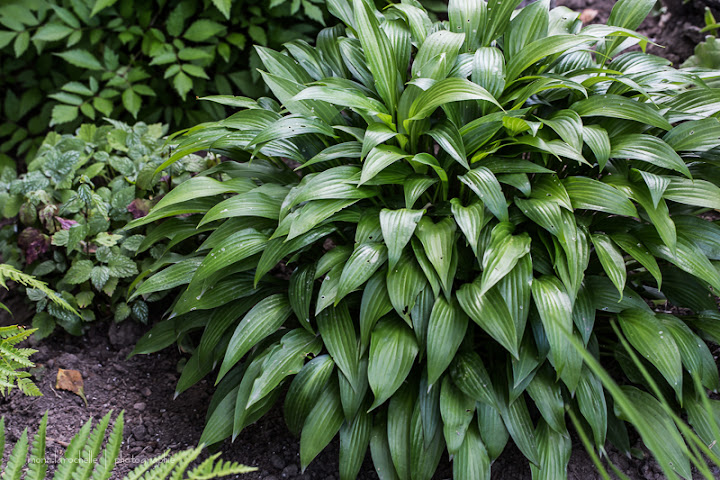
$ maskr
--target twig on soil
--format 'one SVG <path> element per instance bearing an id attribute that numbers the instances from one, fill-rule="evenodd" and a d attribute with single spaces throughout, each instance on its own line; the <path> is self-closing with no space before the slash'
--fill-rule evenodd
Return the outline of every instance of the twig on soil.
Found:
<path id="1" fill-rule="evenodd" d="M 67 448 L 70 445 L 69 442 L 67 442 L 60 440 L 55 439 L 51 437 L 46 437 L 46 441 L 56 443 L 62 446 Z"/>

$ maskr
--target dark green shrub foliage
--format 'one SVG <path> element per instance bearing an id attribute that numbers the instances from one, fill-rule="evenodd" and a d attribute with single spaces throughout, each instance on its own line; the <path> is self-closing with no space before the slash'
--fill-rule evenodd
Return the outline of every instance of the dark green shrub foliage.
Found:
<path id="1" fill-rule="evenodd" d="M 713 295 L 720 287 L 720 228 L 712 218 L 697 216 L 720 207 L 720 93 L 689 73 L 672 69 L 664 59 L 624 49 L 647 40 L 633 32 L 653 6 L 654 0 L 620 0 L 607 25 L 582 26 L 575 13 L 540 0 L 512 16 L 518 1 L 450 0 L 447 22 L 432 23 L 418 3 L 410 1 L 379 11 L 363 0 L 332 0 L 328 7 L 344 24 L 321 32 L 315 49 L 257 50 L 264 66 L 263 78 L 279 101 L 234 99 L 244 109 L 223 121 L 200 125 L 181 139 L 173 159 L 202 148 L 228 155 L 221 181 L 205 177 L 184 182 L 133 227 L 174 214 L 176 208 L 199 213 L 181 221 L 210 233 L 197 251 L 138 285 L 137 296 L 187 283 L 168 320 L 159 323 L 137 346 L 136 353 L 152 352 L 178 341 L 192 353 L 178 384 L 180 393 L 218 367 L 217 384 L 202 442 L 213 443 L 238 434 L 272 406 L 288 383 L 284 412 L 289 430 L 301 436 L 300 459 L 304 468 L 339 432 L 341 479 L 355 478 L 368 447 L 381 478 L 430 479 L 444 451 L 452 455 L 455 478 L 490 478 L 490 465 L 511 439 L 530 462 L 534 478 L 564 479 L 571 446 L 568 427 L 577 429 L 591 451 L 603 452 L 607 440 L 628 452 L 628 428 L 636 429 L 669 478 L 690 478 L 691 463 L 712 479 L 701 455 L 718 462 L 717 423 L 705 389 L 718 389 L 718 372 L 705 340 L 720 341 L 719 316 Z M 686 412 L 697 435 L 677 415 Z"/>
<path id="2" fill-rule="evenodd" d="M 120 321 L 130 317 L 142 322 L 149 320 L 146 300 L 156 300 L 163 295 L 126 302 L 127 287 L 139 273 L 166 265 L 168 257 L 162 258 L 167 242 L 147 247 L 143 233 L 129 235 L 115 232 L 131 220 L 145 215 L 158 198 L 196 173 L 206 170 L 213 157 L 190 155 L 156 175 L 154 170 L 169 156 L 169 147 L 164 145 L 165 127 L 159 124 L 147 125 L 141 122 L 133 126 L 114 122 L 107 126 L 82 125 L 76 135 L 49 134 L 40 148 L 37 156 L 28 166 L 28 172 L 16 178 L 14 170 L 7 166 L 0 175 L 0 204 L 3 216 L 12 220 L 0 229 L 0 254 L 9 262 L 48 283 L 78 312 L 62 308 L 49 299 L 46 292 L 29 285 L 27 293 L 38 311 L 32 322 L 41 338 L 48 335 L 57 323 L 73 334 L 81 334 L 83 322 L 94 320 L 97 314 Z"/>
<path id="3" fill-rule="evenodd" d="M 323 21 L 323 1 L 315 0 L 7 0 L 0 7 L 0 160 L 19 154 L 32 157 L 48 126 L 61 125 L 69 132 L 81 123 L 109 117 L 126 122 L 139 118 L 148 123 L 161 121 L 178 128 L 206 120 L 224 118 L 221 105 L 195 102 L 196 96 L 242 92 L 251 96 L 265 92 L 254 69 L 260 64 L 248 45 L 255 43 L 276 47 L 291 40 L 299 40 L 298 48 L 305 48 L 302 39 L 310 39 Z"/>

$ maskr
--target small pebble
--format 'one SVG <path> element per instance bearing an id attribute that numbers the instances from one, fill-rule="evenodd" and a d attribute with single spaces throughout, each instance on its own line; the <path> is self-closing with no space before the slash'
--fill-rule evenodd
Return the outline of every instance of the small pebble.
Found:
<path id="1" fill-rule="evenodd" d="M 294 477 L 298 473 L 298 469 L 297 465 L 293 464 L 286 466 L 282 471 L 282 477 L 286 478 L 290 477 Z"/>
<path id="2" fill-rule="evenodd" d="M 285 467 L 285 463 L 283 459 L 280 456 L 276 455 L 272 455 L 270 459 L 270 464 L 271 462 L 272 466 L 280 470 L 281 470 Z"/>
<path id="3" fill-rule="evenodd" d="M 146 404 L 143 402 L 137 402 L 139 403 L 135 403 L 133 406 L 134 409 L 142 412 L 143 411 L 146 409 Z"/>
<path id="4" fill-rule="evenodd" d="M 141 390 L 141 394 L 145 397 L 149 397 L 150 396 L 152 392 L 149 387 L 146 387 Z"/>

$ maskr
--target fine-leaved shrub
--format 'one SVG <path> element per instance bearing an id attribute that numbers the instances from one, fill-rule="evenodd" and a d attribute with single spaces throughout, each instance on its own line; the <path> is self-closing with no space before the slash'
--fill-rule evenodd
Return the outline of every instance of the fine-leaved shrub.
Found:
<path id="1" fill-rule="evenodd" d="M 31 442 L 26 428 L 10 451 L 2 471 L 4 479 L 19 480 L 23 474 L 25 480 L 41 480 L 45 479 L 62 480 L 80 479 L 107 480 L 118 477 L 114 474 L 114 470 L 121 460 L 120 449 L 123 442 L 124 416 L 123 411 L 116 417 L 111 431 L 108 432 L 112 411 L 106 415 L 93 427 L 92 419 L 86 422 L 69 443 L 63 456 L 56 462 L 54 474 L 50 477 L 48 473 L 49 460 L 46 456 L 48 414 L 44 416 Z M 194 465 L 204 447 L 193 448 L 172 454 L 168 451 L 142 463 L 125 476 L 122 480 L 206 480 L 252 472 L 257 469 L 234 462 L 219 460 L 218 453 Z M 5 418 L 0 420 L 0 452 L 5 447 Z"/>
<path id="2" fill-rule="evenodd" d="M 173 260 L 163 256 L 167 242 L 146 249 L 144 232 L 128 235 L 116 232 L 132 219 L 145 215 L 158 198 L 196 173 L 206 170 L 214 158 L 192 155 L 156 174 L 155 169 L 167 159 L 170 151 L 163 137 L 166 127 L 141 123 L 130 126 L 114 121 L 105 126 L 83 125 L 75 135 L 49 134 L 28 167 L 28 172 L 16 178 L 13 169 L 6 167 L 0 176 L 0 204 L 3 216 L 14 221 L 1 228 L 0 253 L 5 260 L 51 285 L 77 312 L 60 307 L 49 299 L 45 291 L 28 286 L 27 295 L 37 308 L 33 323 L 40 338 L 49 334 L 57 323 L 73 334 L 81 333 L 84 322 L 92 321 L 99 315 L 120 321 L 130 317 L 142 322 L 148 321 L 148 301 L 159 299 L 161 295 L 126 303 L 126 289 L 139 273 L 162 266 Z"/>
<path id="3" fill-rule="evenodd" d="M 620 0 L 606 25 L 582 26 L 576 13 L 541 0 L 515 13 L 519 1 L 450 0 L 446 21 L 433 24 L 419 3 L 409 0 L 379 12 L 365 0 L 331 0 L 327 6 L 343 23 L 320 33 L 315 48 L 276 51 L 258 46 L 264 80 L 279 101 L 235 98 L 241 111 L 220 122 L 202 124 L 185 133 L 167 164 L 200 148 L 221 153 L 232 160 L 221 164 L 222 181 L 197 177 L 177 187 L 131 228 L 187 210 L 198 213 L 175 221 L 178 228 L 198 227 L 199 249 L 137 285 L 134 299 L 186 283 L 169 316 L 142 339 L 135 353 L 151 352 L 176 342 L 192 354 L 179 379 L 178 394 L 217 368 L 217 383 L 202 441 L 210 444 L 238 435 L 285 394 L 284 409 L 288 430 L 300 436 L 300 459 L 303 469 L 337 434 L 340 438 L 340 478 L 354 479 L 369 448 L 380 478 L 430 479 L 445 451 L 452 456 L 455 479 L 490 478 L 490 466 L 511 439 L 527 459 L 535 479 L 564 479 L 571 452 L 571 429 L 576 430 L 598 463 L 608 441 L 625 453 L 630 449 L 628 429 L 635 429 L 669 478 L 691 478 L 691 465 L 712 479 L 706 460 L 719 461 L 717 403 L 705 393 L 720 386 L 717 368 L 706 341 L 720 341 L 720 318 L 714 296 L 720 287 L 720 229 L 714 209 L 720 209 L 720 91 L 706 86 L 719 73 L 674 70 L 665 59 L 626 49 L 648 40 L 634 32 L 656 1 Z"/>
<path id="4" fill-rule="evenodd" d="M 249 47 L 253 43 L 276 47 L 291 40 L 298 40 L 297 48 L 308 48 L 303 40 L 313 37 L 324 20 L 323 0 L 140 0 L 4 0 L 0 6 L 0 127 L 0 161 L 33 156 L 49 124 L 69 133 L 81 123 L 109 117 L 128 122 L 138 118 L 148 123 L 165 122 L 176 128 L 226 116 L 221 105 L 195 102 L 196 96 L 240 92 L 253 96 L 264 92 L 255 69 L 260 63 Z"/>

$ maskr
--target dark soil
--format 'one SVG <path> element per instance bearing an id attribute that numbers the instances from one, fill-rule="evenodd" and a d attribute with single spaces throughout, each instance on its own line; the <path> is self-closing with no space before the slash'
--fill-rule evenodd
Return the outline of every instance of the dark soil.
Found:
<path id="1" fill-rule="evenodd" d="M 111 410 L 125 410 L 126 425 L 120 463 L 113 477 L 119 479 L 140 462 L 168 449 L 177 450 L 195 446 L 203 429 L 205 412 L 213 391 L 212 384 L 204 380 L 173 401 L 175 384 L 178 378 L 177 365 L 182 356 L 172 348 L 155 355 L 126 358 L 135 342 L 143 332 L 143 327 L 127 322 L 120 325 L 98 325 L 82 338 L 58 335 L 35 346 L 39 351 L 33 358 L 39 367 L 35 372 L 43 397 L 27 398 L 15 391 L 7 398 L 0 397 L 0 415 L 5 416 L 8 444 L 13 444 L 26 426 L 34 430 L 45 411 L 49 412 L 48 437 L 48 460 L 59 459 L 65 444 L 89 417 L 99 418 Z M 338 450 L 337 439 L 302 474 L 299 469 L 299 440 L 291 435 L 285 426 L 280 405 L 257 423 L 247 428 L 234 443 L 226 442 L 222 449 L 224 458 L 257 467 L 258 471 L 241 477 L 247 480 L 313 479 L 334 480 L 338 479 Z M 698 28 L 703 24 L 701 1 L 668 0 L 666 10 L 648 18 L 638 30 L 660 46 L 649 46 L 648 52 L 667 58 L 677 66 L 693 53 L 694 47 L 703 37 Z M 522 480 L 531 478 L 527 461 L 511 444 L 493 466 L 493 480 Z M 634 480 L 664 478 L 653 461 L 646 459 L 628 459 L 616 453 L 610 453 L 611 460 Z M 564 5 L 584 13 L 588 23 L 606 22 L 614 0 L 558 0 L 557 5 Z M 567 476 L 572 480 L 592 480 L 601 478 L 582 446 L 575 438 Z M 58 368 L 79 370 L 84 377 L 88 407 L 73 393 L 53 389 Z M 377 479 L 368 454 L 359 479 Z M 445 457 L 435 478 L 452 478 L 452 466 Z M 4 299 L 21 313 L 20 301 L 11 294 Z M 16 321 L 26 321 L 29 316 L 20 314 Z"/>

